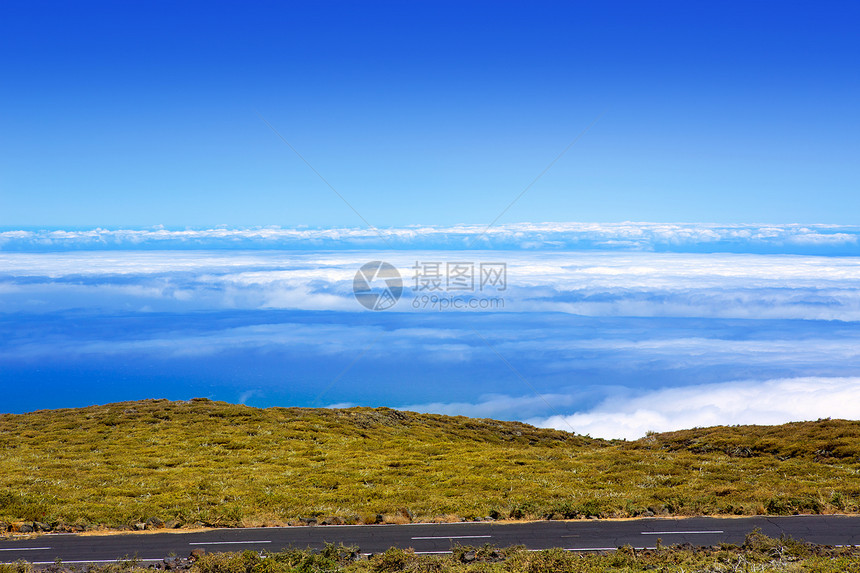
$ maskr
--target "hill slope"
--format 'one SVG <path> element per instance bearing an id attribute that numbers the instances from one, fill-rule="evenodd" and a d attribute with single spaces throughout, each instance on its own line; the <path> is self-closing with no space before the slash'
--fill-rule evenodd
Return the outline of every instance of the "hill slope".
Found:
<path id="1" fill-rule="evenodd" d="M 363 408 L 341 410 L 290 408 L 259 409 L 198 399 L 186 403 L 155 400 L 0 416 L 0 520 L 128 527 L 151 518 L 180 524 L 253 525 L 293 523 L 301 518 L 347 522 L 401 521 L 464 518 L 570 518 L 596 515 L 620 517 L 669 512 L 679 514 L 857 511 L 860 498 L 860 422 L 830 420 L 781 426 L 721 427 L 651 435 L 636 442 L 604 441 L 517 423 Z"/>

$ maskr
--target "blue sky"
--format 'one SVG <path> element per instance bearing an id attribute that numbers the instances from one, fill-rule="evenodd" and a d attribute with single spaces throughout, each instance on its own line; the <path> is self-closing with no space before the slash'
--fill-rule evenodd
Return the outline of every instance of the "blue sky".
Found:
<path id="1" fill-rule="evenodd" d="M 0 413 L 155 397 L 183 399 L 199 396 L 260 406 L 370 405 L 526 421 L 600 436 L 635 438 L 649 430 L 838 417 L 860 419 L 860 164 L 860 64 L 859 7 L 853 2 L 233 2 L 7 2 L 0 4 L 0 293 Z M 425 294 L 410 285 L 411 268 L 419 261 L 506 263 L 508 273 L 501 308 L 453 310 L 414 305 Z M 353 296 L 355 270 L 374 259 L 388 261 L 404 275 L 404 296 L 390 311 L 367 311 Z"/>
<path id="2" fill-rule="evenodd" d="M 365 218 L 376 226 L 489 222 L 592 122 L 599 120 L 500 221 L 635 221 L 853 224 L 860 205 L 860 75 L 860 44 L 855 27 L 860 10 L 853 2 L 389 2 L 239 3 L 217 2 L 46 2 L 9 0 L 0 7 L 0 73 L 0 228 L 184 227 L 277 225 L 354 226 L 364 225 L 261 121 L 257 113 L 268 119 Z"/>

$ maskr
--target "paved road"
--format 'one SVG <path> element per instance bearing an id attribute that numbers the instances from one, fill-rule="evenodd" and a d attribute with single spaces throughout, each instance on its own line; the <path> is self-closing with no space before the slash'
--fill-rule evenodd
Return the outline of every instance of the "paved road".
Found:
<path id="1" fill-rule="evenodd" d="M 553 521 L 507 524 L 482 522 L 474 523 L 353 526 L 326 526 L 240 529 L 221 529 L 192 533 L 165 533 L 98 536 L 66 534 L 50 534 L 31 539 L 0 541 L 0 562 L 10 562 L 21 559 L 40 564 L 53 563 L 57 558 L 67 563 L 103 562 L 128 557 L 156 561 L 172 555 L 186 557 L 193 548 L 203 548 L 209 552 L 246 550 L 275 551 L 287 548 L 321 548 L 326 542 L 357 546 L 365 553 L 379 552 L 393 546 L 414 548 L 417 552 L 436 553 L 449 552 L 453 544 L 480 545 L 488 543 L 501 547 L 521 544 L 533 549 L 556 547 L 574 550 L 614 549 L 626 544 L 639 548 L 654 547 L 659 537 L 664 545 L 687 543 L 695 545 L 712 545 L 721 542 L 742 543 L 746 534 L 755 528 L 770 536 L 787 535 L 814 543 L 834 545 L 860 545 L 860 516 L 793 516 L 789 517 L 707 518 L 667 519 L 652 518 L 623 521 Z"/>

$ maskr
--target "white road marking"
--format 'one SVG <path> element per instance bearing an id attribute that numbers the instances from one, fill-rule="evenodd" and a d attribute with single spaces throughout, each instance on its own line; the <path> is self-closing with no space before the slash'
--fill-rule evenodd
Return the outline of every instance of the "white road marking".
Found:
<path id="1" fill-rule="evenodd" d="M 189 545 L 218 545 L 241 544 L 264 544 L 273 543 L 269 540 L 261 540 L 259 541 L 224 541 L 202 542 L 190 542 Z"/>
<path id="2" fill-rule="evenodd" d="M 46 550 L 50 550 L 50 547 L 25 547 L 27 548 L 21 547 L 23 548 L 6 548 L 0 549 L 0 551 L 29 551 Z"/>
<path id="3" fill-rule="evenodd" d="M 712 530 L 710 531 L 673 531 L 651 532 L 641 532 L 641 534 L 646 535 L 674 535 L 697 534 L 720 534 L 725 533 L 721 530 Z"/>
<path id="4" fill-rule="evenodd" d="M 459 536 L 420 536 L 410 538 L 413 540 L 420 540 L 443 539 L 463 539 L 486 538 L 491 538 L 491 535 L 463 535 Z"/>

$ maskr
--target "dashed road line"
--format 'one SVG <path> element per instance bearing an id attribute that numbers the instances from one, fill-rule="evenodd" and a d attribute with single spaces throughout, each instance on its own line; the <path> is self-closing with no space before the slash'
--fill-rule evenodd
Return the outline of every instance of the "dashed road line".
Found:
<path id="1" fill-rule="evenodd" d="M 419 536 L 410 538 L 413 540 L 422 540 L 445 539 L 468 539 L 487 538 L 491 538 L 491 535 L 462 535 L 458 536 L 454 535 L 455 536 Z"/>
<path id="2" fill-rule="evenodd" d="M 720 530 L 712 530 L 708 531 L 673 531 L 643 532 L 639 532 L 643 535 L 675 535 L 698 534 L 723 534 L 724 532 Z"/>
<path id="3" fill-rule="evenodd" d="M 201 542 L 190 542 L 189 545 L 222 545 L 245 544 L 265 544 L 272 543 L 272 540 L 260 540 L 256 541 L 223 541 Z"/>

